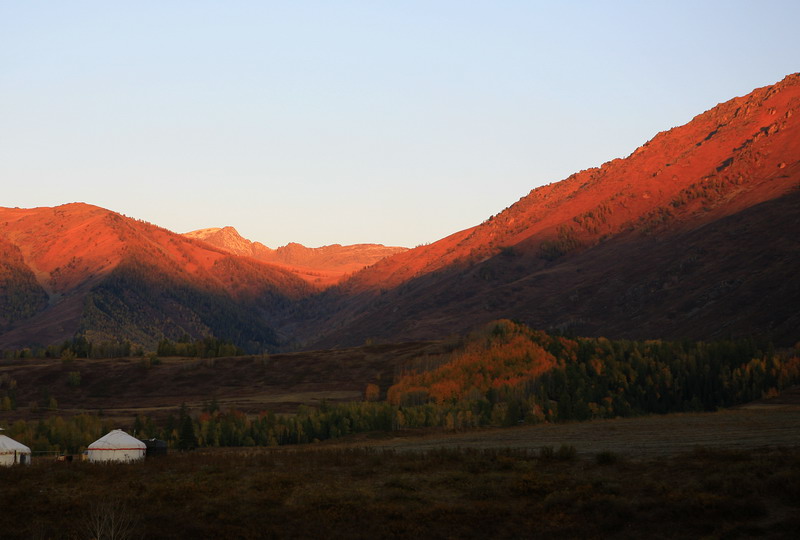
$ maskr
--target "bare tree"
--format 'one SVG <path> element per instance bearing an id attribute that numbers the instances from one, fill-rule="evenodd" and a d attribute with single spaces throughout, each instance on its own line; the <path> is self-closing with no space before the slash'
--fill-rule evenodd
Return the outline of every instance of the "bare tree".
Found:
<path id="1" fill-rule="evenodd" d="M 137 531 L 139 524 L 138 518 L 125 502 L 119 499 L 105 499 L 91 504 L 85 522 L 85 531 L 91 540 L 132 540 L 141 536 Z"/>

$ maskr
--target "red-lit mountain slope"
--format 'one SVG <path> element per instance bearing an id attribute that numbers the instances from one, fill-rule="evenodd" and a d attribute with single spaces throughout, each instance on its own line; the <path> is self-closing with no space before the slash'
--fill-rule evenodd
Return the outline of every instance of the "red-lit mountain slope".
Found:
<path id="1" fill-rule="evenodd" d="M 184 233 L 186 237 L 202 240 L 237 255 L 252 257 L 265 262 L 283 267 L 318 288 L 326 288 L 339 282 L 344 277 L 371 265 L 384 258 L 406 251 L 408 248 L 383 246 L 378 244 L 360 244 L 344 246 L 337 244 L 315 248 L 309 248 L 297 243 L 291 243 L 273 250 L 258 242 L 253 242 L 242 237 L 235 228 L 228 226 L 221 228 L 210 228 Z"/>
<path id="2" fill-rule="evenodd" d="M 796 73 L 775 84 L 720 104 L 684 125 L 661 133 L 628 156 L 573 175 L 563 181 L 537 188 L 517 203 L 479 225 L 432 244 L 388 258 L 363 271 L 330 292 L 312 315 L 319 323 L 303 327 L 324 332 L 305 339 L 325 345 L 363 342 L 366 338 L 397 339 L 430 337 L 459 331 L 498 317 L 513 317 L 540 328 L 569 328 L 578 333 L 622 337 L 707 338 L 746 334 L 767 335 L 783 343 L 800 340 L 800 282 L 795 275 L 800 262 L 798 203 L 800 196 L 800 77 Z"/>
<path id="3" fill-rule="evenodd" d="M 130 339 L 136 343 L 151 345 L 161 337 L 179 338 L 185 334 L 196 337 L 211 335 L 241 343 L 273 345 L 278 339 L 267 323 L 271 311 L 312 292 L 307 284 L 285 270 L 249 259 L 237 257 L 205 243 L 192 240 L 147 223 L 87 204 L 70 204 L 52 208 L 16 209 L 0 208 L 0 348 L 47 345 L 69 339 L 79 332 L 94 340 Z"/>
<path id="4" fill-rule="evenodd" d="M 712 338 L 746 335 L 767 336 L 782 344 L 800 341 L 800 241 L 800 76 L 792 75 L 781 82 L 719 105 L 684 125 L 659 134 L 629 156 L 540 188 L 482 224 L 428 245 L 387 257 L 321 293 L 286 267 L 325 259 L 326 254 L 291 244 L 277 260 L 284 268 L 257 260 L 255 251 L 244 257 L 211 245 L 96 207 L 80 204 L 34 209 L 0 209 L 0 348 L 50 344 L 82 334 L 95 341 L 125 339 L 151 347 L 158 338 L 213 335 L 250 348 L 358 344 L 370 337 L 390 341 L 441 337 L 499 318 L 516 318 L 536 328 L 566 328 L 580 334 L 625 338 Z M 239 247 L 258 246 L 238 237 Z"/>

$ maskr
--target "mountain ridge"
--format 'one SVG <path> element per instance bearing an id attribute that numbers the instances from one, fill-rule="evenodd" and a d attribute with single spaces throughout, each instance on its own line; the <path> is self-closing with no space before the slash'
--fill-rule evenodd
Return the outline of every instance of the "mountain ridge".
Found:
<path id="1" fill-rule="evenodd" d="M 384 258 L 406 251 L 405 247 L 386 246 L 379 244 L 358 244 L 348 245 L 334 244 L 315 248 L 311 248 L 292 242 L 284 246 L 272 249 L 259 242 L 254 242 L 242 237 L 233 226 L 199 229 L 183 234 L 187 237 L 204 241 L 235 254 L 254 258 L 272 264 L 280 266 L 293 272 L 299 277 L 320 288 L 325 288 L 335 284 L 345 277 L 375 263 Z"/>
<path id="2" fill-rule="evenodd" d="M 159 338 L 214 334 L 225 317 L 245 321 L 248 315 L 259 321 L 269 310 L 268 301 L 286 302 L 309 294 L 314 290 L 290 272 L 273 265 L 238 258 L 221 249 L 183 237 L 160 227 L 85 203 L 74 203 L 51 208 L 19 209 L 0 208 L 0 245 L 13 246 L 5 249 L 1 265 L 9 269 L 0 283 L 0 301 L 8 305 L 30 306 L 32 301 L 17 298 L 21 283 L 28 283 L 28 296 L 40 298 L 35 307 L 25 311 L 26 317 L 10 318 L 0 330 L 0 347 L 20 347 L 35 344 L 46 345 L 71 338 L 78 333 L 94 335 L 101 340 L 132 339 L 152 345 Z M 260 324 L 243 324 L 260 337 L 253 342 L 266 338 L 273 331 L 257 330 Z M 140 317 L 143 328 L 130 324 L 134 317 Z M 238 333 L 230 328 L 223 332 L 228 339 Z M 148 315 L 137 314 L 137 308 Z"/>
<path id="3" fill-rule="evenodd" d="M 677 324 L 661 321 L 657 327 L 631 331 L 619 331 L 626 321 L 622 314 L 614 324 L 603 322 L 609 306 L 598 306 L 591 314 L 581 305 L 565 308 L 573 302 L 548 301 L 549 314 L 539 316 L 531 306 L 548 297 L 579 298 L 578 290 L 610 288 L 614 264 L 623 269 L 636 266 L 637 251 L 649 252 L 653 244 L 676 241 L 678 234 L 687 234 L 765 203 L 790 196 L 800 184 L 800 137 L 796 121 L 800 108 L 800 76 L 793 74 L 779 82 L 717 105 L 685 124 L 660 133 L 624 158 L 616 159 L 539 188 L 481 224 L 378 263 L 342 283 L 315 315 L 319 327 L 332 329 L 321 336 L 309 336 L 310 343 L 320 346 L 386 337 L 417 339 L 475 326 L 499 317 L 518 317 L 536 327 L 567 328 L 596 336 L 611 328 L 621 337 L 680 337 Z M 589 250 L 608 266 L 590 287 L 579 271 L 593 268 Z M 695 325 L 687 324 L 692 338 L 721 334 L 710 329 L 711 312 Z M 784 211 L 775 215 L 777 230 L 797 230 L 791 214 Z M 560 292 L 532 283 L 556 276 L 563 282 Z M 796 261 L 798 256 L 795 243 L 783 241 L 781 256 Z M 761 243 L 769 244 L 776 231 L 761 223 Z M 789 323 L 777 339 L 790 340 L 798 325 Z M 617 295 L 647 297 L 652 294 L 630 293 L 622 284 L 615 286 Z M 776 305 L 788 306 L 788 298 L 800 300 L 794 287 L 787 298 L 773 298 Z M 726 281 L 726 268 L 708 268 L 722 282 Z M 703 238 L 693 238 L 699 253 L 713 248 L 704 244 Z M 684 250 L 676 247 L 667 259 L 683 259 Z M 675 276 L 656 275 L 650 281 L 669 282 Z M 772 332 L 761 324 L 751 329 L 752 333 Z M 653 289 L 649 283 L 639 283 L 637 291 Z M 748 268 L 750 273 L 768 272 L 772 269 Z M 610 259 L 603 254 L 612 250 L 619 253 Z M 748 237 L 746 244 L 756 246 L 759 242 Z M 681 286 L 672 291 L 679 296 Z"/>
<path id="4" fill-rule="evenodd" d="M 309 248 L 294 243 L 275 250 L 243 238 L 233 227 L 202 229 L 205 239 L 182 235 L 86 203 L 35 209 L 0 209 L 0 347 L 52 342 L 78 334 L 104 339 L 129 339 L 148 344 L 162 337 L 215 335 L 255 350 L 359 345 L 365 342 L 429 339 L 464 332 L 498 318 L 513 318 L 536 328 L 626 339 L 711 339 L 750 335 L 792 345 L 800 335 L 800 284 L 794 275 L 800 260 L 798 205 L 800 201 L 800 75 L 792 74 L 780 82 L 719 104 L 683 125 L 659 133 L 630 154 L 538 188 L 480 224 L 411 250 L 362 245 Z M 368 265 L 356 257 L 372 249 L 377 260 Z M 386 256 L 385 249 L 403 250 Z"/>
<path id="5" fill-rule="evenodd" d="M 585 238 L 612 231 L 608 223 L 600 223 L 607 212 L 603 207 L 626 195 L 628 200 L 616 205 L 625 209 L 627 216 L 620 225 L 628 226 L 630 221 L 641 217 L 634 212 L 635 206 L 652 208 L 658 205 L 640 203 L 644 200 L 658 198 L 662 204 L 671 204 L 690 183 L 696 183 L 721 173 L 728 175 L 738 168 L 729 155 L 711 158 L 713 165 L 702 174 L 695 174 L 686 166 L 687 156 L 681 156 L 674 162 L 665 162 L 658 150 L 667 151 L 676 144 L 675 138 L 695 135 L 686 131 L 697 129 L 704 135 L 693 143 L 696 148 L 706 150 L 725 136 L 725 123 L 738 115 L 754 115 L 760 101 L 780 94 L 783 89 L 793 89 L 794 108 L 789 109 L 785 103 L 784 118 L 773 117 L 778 113 L 766 111 L 761 116 L 770 116 L 740 138 L 738 150 L 747 145 L 749 151 L 754 144 L 778 133 L 789 122 L 797 107 L 797 90 L 800 85 L 800 75 L 793 73 L 775 85 L 757 89 L 746 96 L 734 98 L 696 116 L 689 123 L 659 133 L 625 158 L 611 160 L 598 167 L 587 169 L 571 175 L 564 180 L 536 188 L 517 202 L 481 224 L 453 234 L 440 241 L 408 252 L 408 257 L 427 251 L 434 251 L 442 244 L 449 249 L 444 257 L 431 257 L 436 262 L 426 268 L 427 272 L 445 265 L 459 257 L 470 256 L 474 258 L 486 257 L 498 252 L 502 246 L 512 246 L 531 239 L 531 231 L 526 225 L 537 224 L 535 232 L 551 239 L 558 236 L 555 227 L 580 216 L 597 224 L 580 224 L 583 229 L 575 232 Z M 634 164 L 646 180 L 657 179 L 644 188 L 638 186 L 642 199 L 635 201 L 636 193 L 631 196 L 623 191 L 633 187 L 628 180 L 619 181 Z M 614 174 L 615 190 L 607 189 L 603 197 L 584 188 L 597 185 Z M 668 176 L 677 181 L 679 173 L 692 180 L 671 185 L 660 180 Z M 584 203 L 577 208 L 559 212 L 560 207 L 574 199 Z M 406 273 L 393 277 L 392 286 L 408 277 Z M 796 150 L 800 145 L 796 136 L 792 140 L 792 151 Z M 472 249 L 468 251 L 452 249 L 463 245 Z M 669 168 L 677 165 L 684 171 L 674 171 Z M 395 257 L 392 262 L 399 266 L 401 260 Z M 757 123 L 760 118 L 751 118 L 751 124 Z M 598 228 L 598 232 L 590 232 L 593 225 Z M 615 168 L 625 170 L 611 172 Z"/>

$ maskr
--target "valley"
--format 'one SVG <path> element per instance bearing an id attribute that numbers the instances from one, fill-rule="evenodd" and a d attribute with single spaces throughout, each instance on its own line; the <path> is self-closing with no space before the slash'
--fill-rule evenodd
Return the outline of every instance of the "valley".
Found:
<path id="1" fill-rule="evenodd" d="M 6 2 L 0 14 L 0 540 L 301 539 L 796 540 L 800 526 L 800 98 L 798 1 L 776 0 L 764 5 L 744 2 L 313 2 L 81 2 Z"/>
<path id="2" fill-rule="evenodd" d="M 149 433 L 180 443 L 172 419 L 195 423 L 201 446 L 291 444 L 365 433 L 434 427 L 455 433 L 466 429 L 604 419 L 662 413 L 712 411 L 779 394 L 798 382 L 797 338 L 800 333 L 800 283 L 795 276 L 800 257 L 798 204 L 800 200 L 800 74 L 717 105 L 685 124 L 660 133 L 629 155 L 538 188 L 483 223 L 413 249 L 367 244 L 310 248 L 294 243 L 275 249 L 242 237 L 232 225 L 180 234 L 85 202 L 30 209 L 0 208 L 0 388 L 5 418 L 31 437 L 33 421 L 92 416 L 123 425 L 146 423 Z M 214 347 L 181 356 L 174 351 L 205 340 Z M 38 433 L 40 448 L 62 447 Z M 73 437 L 68 446 L 77 450 L 82 443 Z M 227 426 L 221 439 L 216 424 Z"/>

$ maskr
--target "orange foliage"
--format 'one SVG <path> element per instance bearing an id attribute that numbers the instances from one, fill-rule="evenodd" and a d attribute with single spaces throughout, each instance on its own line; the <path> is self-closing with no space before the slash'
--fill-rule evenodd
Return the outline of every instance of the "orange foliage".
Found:
<path id="1" fill-rule="evenodd" d="M 556 366 L 556 358 L 540 344 L 564 338 L 553 338 L 542 332 L 533 331 L 507 320 L 503 320 L 489 325 L 484 332 L 474 335 L 463 348 L 453 353 L 451 361 L 431 371 L 403 375 L 397 383 L 389 389 L 387 399 L 394 405 L 402 404 L 404 396 L 423 391 L 438 403 L 462 399 L 474 389 L 484 395 L 490 388 L 518 387 Z"/>

